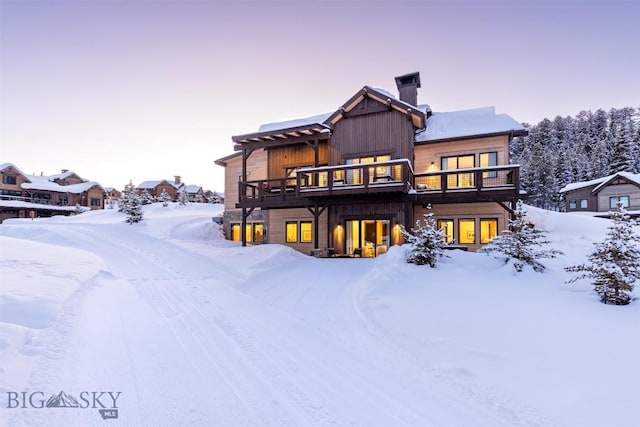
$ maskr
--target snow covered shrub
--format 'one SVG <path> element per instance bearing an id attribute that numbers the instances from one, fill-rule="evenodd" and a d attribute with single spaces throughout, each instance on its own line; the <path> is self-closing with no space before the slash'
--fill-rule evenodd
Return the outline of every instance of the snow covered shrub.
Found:
<path id="1" fill-rule="evenodd" d="M 179 205 L 185 205 L 189 202 L 188 195 L 185 188 L 179 193 L 179 197 L 178 199 Z"/>
<path id="2" fill-rule="evenodd" d="M 416 227 L 412 229 L 410 234 L 403 227 L 402 234 L 406 242 L 411 246 L 407 254 L 406 262 L 420 265 L 428 264 L 431 268 L 435 267 L 437 259 L 444 256 L 444 248 L 449 244 L 446 241 L 446 235 L 442 229 L 438 228 L 437 223 L 433 216 L 433 212 L 424 213 L 424 224 L 420 224 L 420 220 L 416 220 Z M 430 205 L 427 209 L 431 209 Z"/>
<path id="3" fill-rule="evenodd" d="M 523 271 L 525 264 L 531 265 L 535 272 L 544 272 L 545 266 L 537 260 L 544 258 L 553 258 L 564 253 L 554 249 L 539 249 L 550 243 L 546 238 L 546 234 L 543 230 L 539 230 L 535 228 L 534 224 L 527 220 L 524 205 L 521 200 L 518 200 L 514 215 L 515 219 L 509 221 L 509 225 L 507 230 L 503 230 L 500 235 L 495 237 L 485 246 L 479 249 L 479 252 L 492 253 L 496 253 L 495 258 L 504 260 L 505 264 L 511 261 L 515 270 L 519 272 Z"/>
<path id="4" fill-rule="evenodd" d="M 132 224 L 137 223 L 143 220 L 143 215 L 142 204 L 140 198 L 136 193 L 135 189 L 131 188 L 124 196 L 121 205 L 121 211 L 127 215 L 125 222 Z"/>
<path id="5" fill-rule="evenodd" d="M 604 304 L 624 305 L 629 304 L 632 299 L 633 283 L 640 278 L 640 237 L 635 234 L 633 227 L 637 226 L 638 222 L 631 219 L 619 201 L 616 210 L 608 212 L 613 222 L 608 228 L 608 232 L 604 241 L 595 244 L 595 249 L 588 257 L 588 263 L 564 268 L 569 272 L 582 273 L 566 282 L 571 283 L 584 278 L 591 278 L 595 290 Z"/>
<path id="6" fill-rule="evenodd" d="M 153 198 L 146 188 L 144 189 L 140 197 L 141 204 L 144 205 L 148 205 L 153 203 L 154 202 Z"/>
<path id="7" fill-rule="evenodd" d="M 167 207 L 168 206 L 168 202 L 171 201 L 171 196 L 163 189 L 159 197 L 160 201 L 162 201 L 163 207 Z"/>

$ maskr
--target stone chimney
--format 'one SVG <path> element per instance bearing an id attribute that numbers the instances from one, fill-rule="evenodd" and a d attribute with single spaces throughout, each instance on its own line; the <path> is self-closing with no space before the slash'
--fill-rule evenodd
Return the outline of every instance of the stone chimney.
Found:
<path id="1" fill-rule="evenodd" d="M 395 79 L 397 88 L 398 88 L 400 100 L 407 103 L 412 105 L 417 106 L 417 89 L 421 87 L 420 78 L 419 72 L 412 73 L 396 77 Z"/>
<path id="2" fill-rule="evenodd" d="M 175 181 L 174 181 L 177 186 L 181 185 L 181 176 L 175 175 L 177 176 L 174 176 Z"/>

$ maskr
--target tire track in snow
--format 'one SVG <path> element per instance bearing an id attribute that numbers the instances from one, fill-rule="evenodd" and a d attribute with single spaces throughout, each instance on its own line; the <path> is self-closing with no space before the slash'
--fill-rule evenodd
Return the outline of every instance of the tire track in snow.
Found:
<path id="1" fill-rule="evenodd" d="M 386 272 L 378 266 L 376 266 L 359 280 L 353 288 L 352 301 L 353 307 L 364 327 L 371 335 L 376 340 L 399 355 L 407 361 L 407 366 L 417 366 L 431 378 L 441 384 L 438 388 L 440 394 L 448 390 L 447 394 L 452 401 L 456 401 L 463 406 L 471 404 L 480 411 L 495 419 L 495 425 L 537 427 L 554 425 L 552 421 L 541 416 L 533 409 L 513 401 L 513 399 L 502 396 L 497 392 L 475 382 L 469 378 L 458 376 L 432 365 L 424 355 L 419 354 L 403 345 L 401 341 L 393 338 L 393 334 L 385 331 L 383 327 L 375 321 L 375 317 L 367 304 L 370 284 Z"/>

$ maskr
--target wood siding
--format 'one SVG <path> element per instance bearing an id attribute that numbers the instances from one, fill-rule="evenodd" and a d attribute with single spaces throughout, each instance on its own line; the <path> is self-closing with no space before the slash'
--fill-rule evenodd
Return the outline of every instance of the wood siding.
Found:
<path id="1" fill-rule="evenodd" d="M 239 199 L 238 190 L 238 183 L 242 173 L 242 156 L 238 156 L 230 159 L 226 162 L 225 173 L 225 210 L 236 210 L 235 206 Z M 267 160 L 268 156 L 266 150 L 256 150 L 247 158 L 247 172 L 250 173 L 248 179 L 267 179 Z"/>
<path id="2" fill-rule="evenodd" d="M 291 221 L 315 221 L 313 216 L 306 208 L 297 208 L 295 209 L 282 209 L 269 211 L 269 226 L 267 232 L 269 243 L 276 243 L 285 245 L 303 253 L 309 255 L 314 247 L 314 243 L 286 243 L 286 222 Z M 326 210 L 319 216 L 319 228 L 318 233 L 319 235 L 318 248 L 325 250 L 328 246 L 328 220 L 327 222 L 328 215 Z"/>
<path id="3" fill-rule="evenodd" d="M 391 155 L 392 159 L 412 158 L 413 154 L 414 126 L 406 115 L 394 110 L 366 114 L 367 106 L 374 111 L 379 110 L 380 104 L 372 100 L 364 99 L 361 113 L 352 113 L 336 123 L 329 147 L 329 165 L 336 165 L 344 164 L 346 158 L 364 157 L 371 154 L 384 155 Z M 355 112 L 360 107 L 356 107 Z"/>
<path id="4" fill-rule="evenodd" d="M 431 210 L 436 220 L 443 219 L 454 220 L 454 245 L 459 245 L 459 219 L 473 219 L 475 222 L 476 244 L 465 244 L 460 246 L 468 247 L 469 250 L 474 251 L 481 247 L 480 240 L 480 219 L 498 219 L 498 224 L 497 233 L 500 234 L 500 232 L 508 227 L 509 213 L 498 204 L 489 202 L 490 203 L 474 203 L 433 205 Z M 414 215 L 416 220 L 423 220 L 424 214 L 430 211 L 421 205 L 416 205 L 414 209 Z"/>
<path id="5" fill-rule="evenodd" d="M 591 186 L 582 188 L 571 191 L 566 192 L 564 196 L 565 202 L 565 207 L 566 211 L 570 212 L 583 211 L 597 211 L 598 207 L 598 202 L 596 196 L 592 194 L 592 190 L 595 188 L 595 184 Z M 581 200 L 585 200 L 585 198 L 588 202 L 587 208 L 581 208 Z M 576 208 L 570 208 L 570 203 L 573 199 L 576 203 Z"/>
<path id="6" fill-rule="evenodd" d="M 268 173 L 270 179 L 281 178 L 287 178 L 287 168 L 308 167 L 315 166 L 315 150 L 310 146 L 304 143 L 300 145 L 294 145 L 278 148 L 269 148 L 268 153 L 269 170 Z M 328 149 L 326 141 L 318 144 L 319 165 L 326 165 L 328 161 Z M 252 175 L 248 179 L 257 179 Z"/>
<path id="7" fill-rule="evenodd" d="M 598 212 L 607 212 L 611 210 L 610 205 L 610 197 L 619 196 L 629 196 L 629 206 L 626 210 L 640 210 L 640 189 L 638 186 L 619 180 L 620 184 L 613 183 L 608 185 L 600 190 L 597 195 L 598 203 Z"/>
<path id="8" fill-rule="evenodd" d="M 498 136 L 446 142 L 416 145 L 414 156 L 414 172 L 418 173 L 427 172 L 432 161 L 439 170 L 441 168 L 440 159 L 444 157 L 474 154 L 475 156 L 476 167 L 479 167 L 479 153 L 497 152 L 497 159 L 498 165 L 509 165 L 509 151 L 508 146 L 509 138 L 506 136 Z"/>

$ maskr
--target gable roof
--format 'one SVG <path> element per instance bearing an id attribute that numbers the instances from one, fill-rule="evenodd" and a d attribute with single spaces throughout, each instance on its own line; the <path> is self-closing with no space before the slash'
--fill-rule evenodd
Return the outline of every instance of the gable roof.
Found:
<path id="1" fill-rule="evenodd" d="M 137 184 L 136 189 L 152 189 L 156 188 L 159 184 L 165 183 L 172 186 L 176 189 L 180 187 L 180 185 L 176 185 L 175 182 L 170 181 L 165 179 L 166 180 L 152 180 L 144 181 L 138 185 Z"/>
<path id="2" fill-rule="evenodd" d="M 624 179 L 640 187 L 640 174 L 635 174 L 628 172 L 619 172 L 614 174 L 592 180 L 568 184 L 559 190 L 561 194 L 580 189 L 589 187 L 593 187 L 592 194 L 594 194 L 598 192 L 608 185 L 610 182 L 619 177 Z"/>
<path id="3" fill-rule="evenodd" d="M 416 106 L 400 100 L 389 92 L 383 89 L 375 88 L 369 86 L 365 86 L 354 95 L 344 104 L 337 110 L 327 118 L 326 123 L 334 125 L 346 115 L 344 114 L 351 111 L 365 99 L 372 99 L 386 106 L 410 117 L 414 126 L 419 129 L 425 128 L 425 115 L 423 111 Z"/>
<path id="4" fill-rule="evenodd" d="M 82 181 L 86 181 L 74 172 L 72 171 L 66 171 L 59 174 L 49 175 L 49 179 L 50 181 L 54 181 L 68 178 L 74 176 L 78 179 Z"/>
<path id="5" fill-rule="evenodd" d="M 640 187 L 640 174 L 635 174 L 628 172 L 618 172 L 605 178 L 603 182 L 602 182 L 592 190 L 592 193 L 595 194 L 597 193 L 616 179 L 621 178 L 626 181 L 639 187 Z"/>
<path id="6" fill-rule="evenodd" d="M 527 134 L 528 132 L 525 127 L 506 114 L 496 114 L 494 106 L 450 112 L 435 112 L 431 114 L 427 120 L 425 130 L 416 135 L 416 142 L 426 142 L 448 140 L 462 139 L 472 137 L 506 134 L 512 134 L 518 136 Z"/>
<path id="7" fill-rule="evenodd" d="M 30 182 L 29 177 L 31 175 L 26 174 L 13 164 L 6 162 L 8 163 L 4 163 L 0 164 L 0 172 L 2 172 L 11 167 L 12 168 L 14 169 L 21 175 L 29 182 Z"/>

